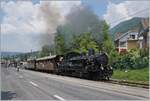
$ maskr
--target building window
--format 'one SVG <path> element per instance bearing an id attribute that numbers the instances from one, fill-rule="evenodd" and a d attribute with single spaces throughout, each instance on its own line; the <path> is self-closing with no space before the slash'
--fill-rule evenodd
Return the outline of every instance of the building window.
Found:
<path id="1" fill-rule="evenodd" d="M 126 47 L 126 42 L 120 42 L 120 47 Z"/>
<path id="2" fill-rule="evenodd" d="M 132 39 L 135 39 L 135 35 L 130 35 L 131 40 Z"/>

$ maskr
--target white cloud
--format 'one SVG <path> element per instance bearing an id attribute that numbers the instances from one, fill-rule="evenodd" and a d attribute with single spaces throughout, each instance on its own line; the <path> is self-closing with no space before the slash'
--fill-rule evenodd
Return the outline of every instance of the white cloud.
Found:
<path id="1" fill-rule="evenodd" d="M 65 15 L 68 13 L 69 13 L 69 12 L 71 8 L 71 7 L 81 5 L 81 1 L 52 1 L 52 5 L 55 6 L 56 6 L 60 9 L 62 14 Z"/>
<path id="2" fill-rule="evenodd" d="M 32 5 L 32 2 L 26 1 L 27 2 L 23 1 L 17 1 L 19 2 L 14 3 L 16 2 L 2 2 L 2 10 L 4 11 L 6 15 L 5 15 L 1 25 L 2 27 L 2 34 L 13 34 L 17 33 L 22 34 L 41 33 L 43 30 L 44 32 L 44 22 L 41 17 L 39 17 L 37 16 L 39 12 L 39 10 L 38 12 L 40 6 L 39 4 L 35 5 Z M 35 23 L 37 24 L 32 24 Z"/>
<path id="3" fill-rule="evenodd" d="M 46 24 L 45 20 L 41 14 L 42 12 L 40 10 L 41 5 L 50 3 L 52 7 L 58 8 L 60 14 L 62 14 L 62 18 L 57 19 L 60 20 L 64 19 L 64 17 L 70 10 L 72 6 L 76 5 L 80 5 L 82 3 L 79 1 L 40 1 L 40 4 L 37 4 L 33 5 L 31 1 L 21 1 L 15 2 L 11 1 L 9 2 L 2 2 L 2 9 L 5 14 L 6 14 L 3 19 L 1 27 L 2 27 L 2 34 L 7 34 L 18 33 L 23 34 L 44 33 L 44 32 L 46 29 Z"/>
<path id="4" fill-rule="evenodd" d="M 64 21 L 64 16 L 69 12 L 72 6 L 81 4 L 81 1 L 40 1 L 40 3 L 38 4 L 34 4 L 30 1 L 22 1 L 12 2 L 14 1 L 7 2 L 3 1 L 2 3 L 1 1 L 1 7 L 5 15 L 4 16 L 1 25 L 1 34 L 3 35 L 7 35 L 5 36 L 10 37 L 13 35 L 18 37 L 15 37 L 18 42 L 18 44 L 15 40 L 16 47 L 15 45 L 14 47 L 16 50 L 24 51 L 28 50 L 28 48 L 32 46 L 28 44 L 33 44 L 34 47 L 35 43 L 30 36 L 35 35 L 43 34 L 46 32 L 47 28 L 47 23 L 41 11 L 41 6 L 44 4 L 49 4 L 57 9 L 61 15 L 61 16 L 58 20 Z M 7 46 L 5 45 L 5 41 L 3 41 L 2 45 L 9 50 L 12 48 L 9 49 L 9 42 L 11 45 L 11 42 L 7 41 Z M 25 48 L 22 50 L 21 49 L 20 44 L 25 45 Z M 25 41 L 23 40 L 24 38 L 25 40 Z M 5 49 L 1 49 L 4 50 L 6 50 Z M 52 17 L 51 15 L 50 17 Z M 8 39 L 10 38 L 6 38 Z M 26 40 L 27 39 L 29 40 Z M 37 42 L 36 43 L 37 45 Z"/>
<path id="5" fill-rule="evenodd" d="M 38 37 L 34 36 L 34 34 L 31 35 L 27 34 L 14 34 L 16 35 L 10 34 L 2 34 L 1 37 L 1 51 L 12 51 L 16 52 L 14 51 L 19 52 L 30 52 L 31 48 L 33 51 L 38 50 L 39 50 L 40 47 L 39 46 L 37 41 Z"/>
<path id="6" fill-rule="evenodd" d="M 117 4 L 115 4 L 111 2 L 109 2 L 109 5 L 108 3 L 106 14 L 104 14 L 104 18 L 111 26 L 112 27 L 125 20 L 127 20 L 133 17 L 148 17 L 149 15 L 149 13 L 150 1 L 124 1 L 124 2 Z"/>

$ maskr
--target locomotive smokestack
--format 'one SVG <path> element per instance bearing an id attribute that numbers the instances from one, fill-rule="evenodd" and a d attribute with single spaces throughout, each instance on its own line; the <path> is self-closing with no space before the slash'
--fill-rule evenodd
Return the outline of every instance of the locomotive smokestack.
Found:
<path id="1" fill-rule="evenodd" d="M 95 53 L 94 49 L 90 48 L 89 50 L 88 48 L 88 56 L 94 55 Z"/>

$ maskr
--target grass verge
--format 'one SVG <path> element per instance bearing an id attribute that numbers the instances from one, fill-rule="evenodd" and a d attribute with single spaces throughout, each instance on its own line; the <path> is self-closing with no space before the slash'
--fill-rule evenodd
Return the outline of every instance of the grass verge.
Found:
<path id="1" fill-rule="evenodd" d="M 149 83 L 149 68 L 143 68 L 143 69 L 129 70 L 127 71 L 129 72 L 126 72 L 122 70 L 114 70 L 114 75 L 113 73 L 112 79 L 116 79 L 129 81 L 133 82 L 142 83 L 147 83 L 145 84 Z"/>

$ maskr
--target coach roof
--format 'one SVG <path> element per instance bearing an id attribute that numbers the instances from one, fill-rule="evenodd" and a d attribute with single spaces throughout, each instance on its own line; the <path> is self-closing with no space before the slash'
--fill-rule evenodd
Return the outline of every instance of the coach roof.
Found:
<path id="1" fill-rule="evenodd" d="M 56 55 L 52 55 L 54 56 L 48 56 L 36 59 L 37 61 L 41 61 L 48 60 L 52 59 L 56 57 Z"/>

